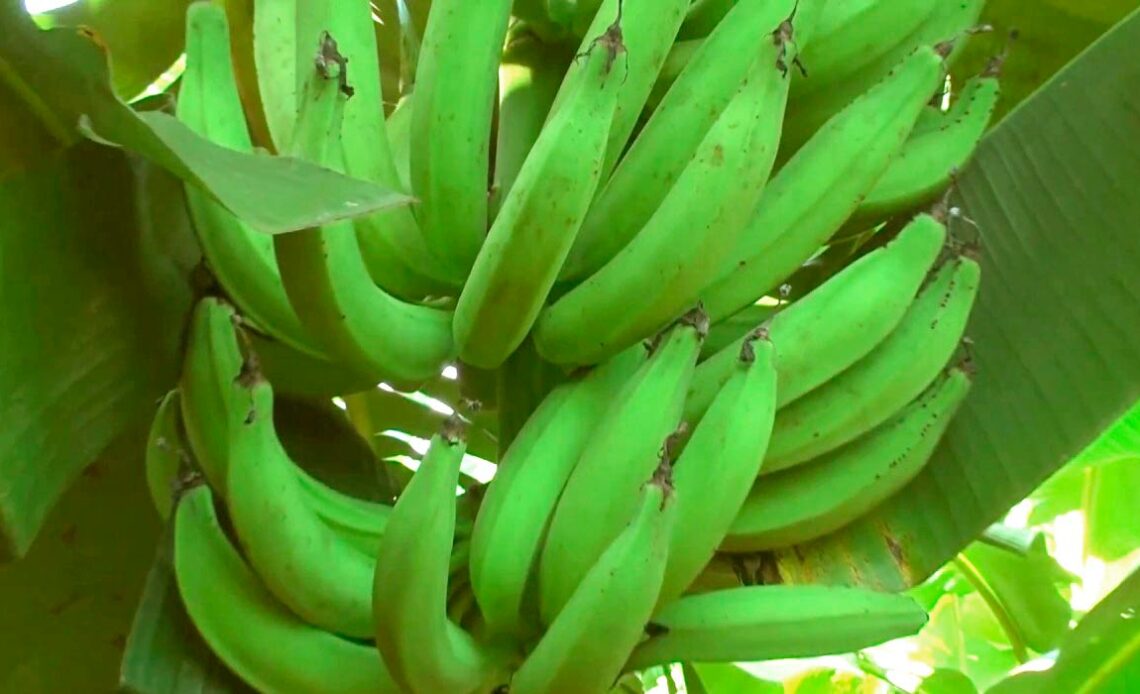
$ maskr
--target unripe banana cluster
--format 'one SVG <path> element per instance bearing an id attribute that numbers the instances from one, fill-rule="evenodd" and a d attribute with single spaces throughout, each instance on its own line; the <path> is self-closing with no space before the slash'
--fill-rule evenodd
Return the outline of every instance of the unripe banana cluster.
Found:
<path id="1" fill-rule="evenodd" d="M 275 83 L 268 59 L 258 63 L 262 102 L 290 93 L 297 104 L 267 119 L 275 155 L 304 159 L 415 196 L 414 204 L 271 238 L 254 232 L 199 190 L 187 187 L 188 207 L 220 296 L 201 299 L 191 319 L 181 381 L 156 414 L 148 447 L 148 480 L 160 511 L 173 517 L 177 584 L 190 619 L 220 659 L 254 688 L 274 692 L 604 692 L 638 669 L 677 662 L 760 660 L 848 652 L 916 631 L 927 617 L 911 598 L 850 587 L 767 584 L 723 570 L 735 557 L 783 551 L 843 529 L 901 490 L 928 462 L 973 380 L 963 337 L 980 281 L 979 263 L 944 195 L 988 125 L 998 93 L 995 69 L 946 91 L 948 67 L 977 23 L 984 0 L 416 0 L 402 9 L 417 50 L 404 46 L 400 102 L 385 110 L 374 22 L 368 0 L 310 0 L 286 23 L 255 2 L 253 40 L 287 46 L 297 58 Z M 274 392 L 323 397 L 360 392 L 382 382 L 412 392 L 457 363 L 462 374 L 495 372 L 510 391 L 512 357 L 525 350 L 559 375 L 498 458 L 495 478 L 458 495 L 469 421 L 457 413 L 438 431 L 393 505 L 367 501 L 331 489 L 292 460 L 274 427 Z M 201 2 L 188 9 L 187 66 L 177 97 L 178 118 L 201 135 L 229 148 L 253 152 L 223 9 Z M 293 45 L 272 33 L 288 25 Z"/>

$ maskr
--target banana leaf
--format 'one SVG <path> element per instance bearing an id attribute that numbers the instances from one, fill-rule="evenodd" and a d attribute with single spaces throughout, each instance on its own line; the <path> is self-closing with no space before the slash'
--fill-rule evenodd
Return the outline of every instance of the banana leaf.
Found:
<path id="1" fill-rule="evenodd" d="M 226 668 L 197 633 L 181 602 L 172 565 L 173 549 L 172 525 L 168 524 L 147 577 L 126 644 L 121 666 L 119 684 L 120 690 L 134 694 L 156 694 L 160 692 L 196 692 L 200 694 L 244 694 L 254 692 Z"/>
<path id="2" fill-rule="evenodd" d="M 1140 571 L 1136 571 L 1092 609 L 1064 639 L 1052 667 L 1042 672 L 1025 672 L 1004 680 L 987 691 L 995 694 L 1058 694 L 1102 692 L 1133 692 L 1140 688 L 1140 629 L 1136 626 L 1140 615 Z"/>
<path id="3" fill-rule="evenodd" d="M 1134 188 L 1140 177 L 1140 140 L 1136 114 L 1140 112 L 1140 65 L 1134 48 L 1140 41 L 1140 13 L 1134 13 L 1104 36 L 1005 119 L 982 143 L 974 161 L 960 178 L 956 204 L 963 213 L 953 225 L 961 233 L 978 229 L 983 250 L 983 285 L 968 332 L 978 373 L 975 386 L 927 468 L 915 481 L 871 514 L 840 532 L 779 554 L 779 568 L 783 581 L 862 584 L 896 591 L 919 583 L 1112 424 L 1140 398 L 1140 234 L 1135 233 L 1140 204 Z"/>
<path id="4" fill-rule="evenodd" d="M 1002 99 L 994 115 L 995 123 L 1022 101 L 1105 31 L 1140 5 L 1136 0 L 1005 0 L 988 0 L 980 21 L 993 27 L 993 32 L 973 37 L 954 69 L 954 79 L 957 84 L 984 69 L 991 57 L 1009 51 L 1002 70 Z M 1010 32 L 1016 32 L 1016 38 L 1011 41 Z"/>
<path id="5" fill-rule="evenodd" d="M 24 555 L 57 498 L 101 452 L 128 427 L 150 417 L 158 399 L 177 378 L 181 336 L 193 292 L 189 277 L 199 258 L 181 203 L 181 183 L 163 172 L 112 149 L 87 143 L 45 154 L 38 165 L 0 183 L 0 315 L 4 323 L 0 335 L 0 549 L 0 561 Z"/>
<path id="6" fill-rule="evenodd" d="M 38 29 L 16 0 L 0 0 L 0 26 L 4 26 L 5 40 L 0 46 L 0 80 L 19 96 L 56 139 L 65 144 L 75 143 L 81 134 L 102 143 L 121 146 L 151 160 L 191 184 L 199 186 L 237 216 L 264 233 L 284 233 L 411 202 L 408 196 L 289 157 L 272 157 L 242 153 L 213 144 L 199 136 L 169 114 L 158 112 L 137 113 L 117 97 L 111 86 L 106 48 L 85 28 Z"/>
<path id="7" fill-rule="evenodd" d="M 136 604 L 161 530 L 144 478 L 142 455 L 146 429 L 130 428 L 71 486 L 49 517 L 35 545 L 22 561 L 0 566 L 0 691 L 15 694 L 113 691 Z"/>

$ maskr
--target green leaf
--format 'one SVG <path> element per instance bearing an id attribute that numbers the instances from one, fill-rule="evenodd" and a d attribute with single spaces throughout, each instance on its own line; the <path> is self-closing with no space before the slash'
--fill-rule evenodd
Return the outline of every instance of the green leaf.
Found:
<path id="1" fill-rule="evenodd" d="M 1137 6 L 1137 0 L 1033 0 L 988 0 L 981 19 L 996 29 L 993 33 L 977 36 L 969 44 L 955 69 L 955 77 L 959 82 L 983 69 L 991 57 L 999 54 L 1009 45 L 1010 52 L 1002 71 L 1002 100 L 995 115 L 995 122 L 1025 99 L 1069 61 Z M 1018 38 L 1010 45 L 1009 37 L 1011 30 L 1017 30 Z"/>
<path id="2" fill-rule="evenodd" d="M 692 694 L 783 694 L 784 687 L 778 683 L 758 678 L 732 663 L 685 663 L 683 667 L 686 691 Z"/>
<path id="3" fill-rule="evenodd" d="M 1058 590 L 1057 579 L 1066 573 L 1048 553 L 1042 537 L 1026 555 L 1022 556 L 978 542 L 970 546 L 963 554 L 977 570 L 993 597 L 997 600 L 1026 645 L 1038 652 L 1045 652 L 1053 648 L 1067 632 L 1071 614 L 1069 602 Z"/>
<path id="4" fill-rule="evenodd" d="M 182 604 L 173 570 L 172 526 L 168 525 L 146 579 L 126 644 L 120 671 L 120 689 L 139 694 L 193 692 L 199 694 L 242 694 L 253 691 L 227 669 L 225 665 L 214 655 L 195 629 Z"/>
<path id="5" fill-rule="evenodd" d="M 159 112 L 134 113 L 110 88 L 106 52 L 87 35 L 74 29 L 38 30 L 14 0 L 0 0 L 0 25 L 5 26 L 6 38 L 0 49 L 0 79 L 26 102 L 57 138 L 70 143 L 81 133 L 103 143 L 118 145 L 144 156 L 187 182 L 202 188 L 230 211 L 260 231 L 271 234 L 283 233 L 360 215 L 411 201 L 408 196 L 292 158 L 242 153 L 213 144 L 199 136 L 170 115 Z"/>
<path id="6" fill-rule="evenodd" d="M 1100 465 L 1121 460 L 1135 460 L 1140 458 L 1140 402 L 1137 403 L 1074 460 L 1080 464 L 1093 465 Z"/>
<path id="7" fill-rule="evenodd" d="M 142 444 L 146 431 L 138 426 L 126 432 L 76 481 L 49 517 L 37 542 L 20 562 L 0 566 L 0 594 L 4 603 L 0 611 L 0 691 L 22 694 L 52 694 L 64 692 L 113 692 L 118 678 L 118 668 L 137 599 L 161 529 L 143 477 Z M 64 446 L 76 444 L 78 437 L 61 441 Z"/>
<path id="8" fill-rule="evenodd" d="M 999 680 L 1018 664 L 1008 647 L 1002 645 L 1004 637 L 1000 626 L 980 596 L 974 592 L 964 597 L 950 594 L 944 596 L 932 611 L 930 621 L 917 637 L 917 649 L 912 658 L 936 668 L 945 668 L 960 671 L 982 688 Z"/>
<path id="9" fill-rule="evenodd" d="M 945 668 L 938 668 L 931 675 L 925 678 L 916 690 L 915 694 L 974 694 L 978 691 L 969 677 L 957 670 Z"/>
<path id="10" fill-rule="evenodd" d="M 0 469 L 0 559 L 23 555 L 53 504 L 84 467 L 129 426 L 152 416 L 157 400 L 177 379 L 182 326 L 191 303 L 190 271 L 199 259 L 181 204 L 181 184 L 161 171 L 131 160 L 121 152 L 87 143 L 46 157 L 40 166 L 19 177 L 0 182 L 0 311 L 4 324 L 0 337 Z"/>
<path id="11" fill-rule="evenodd" d="M 1116 561 L 1140 547 L 1140 523 L 1137 519 L 1137 493 L 1140 488 L 1140 456 L 1128 459 L 1119 459 L 1111 464 L 1094 467 L 1086 470 L 1086 501 L 1085 552 L 1107 561 Z"/>
<path id="12" fill-rule="evenodd" d="M 1032 692 L 1036 694 L 1090 694 L 1094 692 L 1134 692 L 1140 685 L 1140 628 L 1136 625 L 1140 619 L 1140 570 L 1137 570 L 1092 609 L 1064 640 L 1054 665 L 1048 671 L 1022 673 L 1002 682 L 989 691 L 995 694 L 1012 694 L 1018 692 Z"/>
<path id="13" fill-rule="evenodd" d="M 1012 527 L 1001 523 L 995 523 L 987 528 L 978 540 L 991 546 L 1024 556 L 1034 551 L 1037 545 L 1044 539 L 1039 531 L 1029 528 Z"/>
<path id="14" fill-rule="evenodd" d="M 1140 15 L 1136 13 L 1101 39 L 988 135 L 959 182 L 961 205 L 980 230 L 983 249 L 982 288 L 969 330 L 978 375 L 973 389 L 927 468 L 915 481 L 867 517 L 829 537 L 780 554 L 780 572 L 787 582 L 857 583 L 895 591 L 920 582 L 1089 443 L 1140 397 L 1140 332 L 1122 327 L 1140 325 L 1140 240 L 1134 229 L 1140 214 L 1140 196 L 1126 194 L 1140 178 L 1140 138 L 1135 137 L 1140 91 L 1124 86 L 1140 83 L 1140 62 L 1133 59 L 1140 39 Z M 956 220 L 958 234 L 972 230 L 968 221 Z"/>
<path id="15" fill-rule="evenodd" d="M 832 668 L 821 667 L 805 671 L 785 681 L 783 691 L 787 694 L 873 694 L 878 691 L 879 682 L 875 679 L 844 671 L 838 671 Z"/>
<path id="16" fill-rule="evenodd" d="M 83 0 L 51 12 L 40 23 L 57 26 L 85 26 L 96 32 L 99 41 L 109 49 L 114 89 L 126 100 L 139 94 L 174 63 L 183 49 L 186 0 Z"/>

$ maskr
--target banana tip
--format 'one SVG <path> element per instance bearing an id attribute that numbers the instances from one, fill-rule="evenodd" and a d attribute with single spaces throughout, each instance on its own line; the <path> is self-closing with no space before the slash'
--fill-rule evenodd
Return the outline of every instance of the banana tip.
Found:
<path id="1" fill-rule="evenodd" d="M 454 413 L 444 421 L 441 431 L 441 436 L 449 443 L 453 445 L 460 443 L 465 440 L 467 431 L 467 423 L 458 413 Z"/>

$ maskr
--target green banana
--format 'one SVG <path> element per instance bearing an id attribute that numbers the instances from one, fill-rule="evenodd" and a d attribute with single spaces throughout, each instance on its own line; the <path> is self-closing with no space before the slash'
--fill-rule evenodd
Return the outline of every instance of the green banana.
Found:
<path id="1" fill-rule="evenodd" d="M 779 407 L 783 407 L 826 383 L 869 353 L 891 333 L 902 319 L 943 247 L 947 232 L 941 222 L 928 215 L 921 215 L 914 220 L 890 243 L 865 255 L 807 295 L 776 314 L 766 325 L 777 353 L 778 375 L 777 397 Z M 685 419 L 691 422 L 697 422 L 717 392 L 733 371 L 742 340 L 730 345 L 700 364 L 695 373 L 685 406 Z"/>
<path id="2" fill-rule="evenodd" d="M 543 623 L 550 625 L 590 567 L 633 515 L 639 486 L 650 476 L 662 455 L 671 455 L 684 398 L 706 328 L 704 316 L 698 308 L 660 335 L 652 355 L 616 394 L 573 469 L 552 516 L 539 566 L 539 608 Z"/>
<path id="3" fill-rule="evenodd" d="M 776 366 L 773 346 L 764 332 L 760 331 L 742 347 L 736 371 L 720 391 L 707 412 L 686 443 L 673 471 L 673 485 L 677 492 L 677 523 L 670 542 L 669 559 L 657 605 L 663 606 L 677 597 L 692 584 L 712 558 L 718 545 L 733 522 L 764 462 L 776 408 Z"/>
<path id="4" fill-rule="evenodd" d="M 400 690 L 372 648 L 331 634 L 309 625 L 282 606 L 268 593 L 228 540 L 216 514 L 210 488 L 200 484 L 185 491 L 177 503 L 174 524 L 174 569 L 179 592 L 192 623 L 213 652 L 251 687 L 263 692 L 294 692 L 372 694 L 397 694 Z"/>
<path id="5" fill-rule="evenodd" d="M 217 299 L 207 298 L 199 302 L 192 317 L 180 384 L 182 420 L 190 452 L 211 485 L 223 498 L 228 494 L 229 442 L 234 429 L 242 426 L 250 411 L 248 394 L 237 381 L 250 369 L 242 353 L 234 323 L 236 319 L 233 308 Z M 308 507 L 335 533 L 355 547 L 368 549 L 370 555 L 382 532 L 389 507 L 340 493 L 315 479 L 299 467 L 292 465 Z"/>
<path id="6" fill-rule="evenodd" d="M 483 242 L 488 222 L 489 142 L 491 132 L 498 60 L 508 26 L 511 0 L 486 0 L 478 3 L 465 0 L 434 0 L 425 31 L 415 78 L 415 94 L 411 128 L 410 171 L 414 192 L 420 201 L 416 213 L 427 249 L 450 275 L 465 277 Z"/>
<path id="7" fill-rule="evenodd" d="M 411 146 L 410 133 L 413 115 L 414 91 L 403 96 L 395 105 L 386 122 L 390 142 L 390 146 L 401 190 L 411 190 L 410 165 L 410 150 Z"/>
<path id="8" fill-rule="evenodd" d="M 345 106 L 342 130 L 346 174 L 406 192 L 411 189 L 401 179 L 393 154 L 384 118 L 383 91 L 374 24 L 369 0 L 339 0 L 329 3 L 327 30 L 337 39 L 337 49 L 353 66 L 353 97 Z M 454 295 L 461 277 L 450 277 L 429 254 L 411 207 L 402 206 L 354 219 L 354 224 L 363 259 L 375 283 L 401 299 L 416 301 L 432 296 Z M 314 36 L 303 38 L 307 47 L 315 40 Z"/>
<path id="9" fill-rule="evenodd" d="M 986 0 L 956 0 L 951 2 L 938 2 L 920 25 L 901 40 L 886 44 L 891 48 L 853 72 L 846 72 L 843 77 L 798 98 L 794 92 L 788 106 L 788 120 L 785 130 L 781 158 L 795 151 L 835 114 L 839 112 L 882 79 L 900 61 L 919 47 L 943 44 L 946 52 L 947 61 L 952 63 L 966 43 L 964 37 L 978 21 Z M 893 8 L 901 0 L 889 0 L 888 4 Z M 802 81 L 806 85 L 812 81 L 810 77 Z M 873 35 L 879 36 L 877 27 Z"/>
<path id="10" fill-rule="evenodd" d="M 813 255 L 834 231 L 849 217 L 882 174 L 907 137 L 923 107 L 943 82 L 944 68 L 941 54 L 931 47 L 922 47 L 911 54 L 885 79 L 828 122 L 775 176 L 761 197 L 755 213 L 721 267 L 721 275 L 706 288 L 701 297 L 714 322 L 753 303 L 776 286 Z"/>
<path id="11" fill-rule="evenodd" d="M 456 522 L 456 491 L 465 447 L 458 419 L 450 421 L 443 433 L 434 436 L 424 459 L 395 504 L 377 555 L 372 593 L 374 633 L 381 656 L 403 689 L 413 692 L 464 692 L 489 691 L 503 675 L 499 656 L 473 640 L 472 636 L 447 618 L 448 585 Z"/>
<path id="12" fill-rule="evenodd" d="M 324 396 L 371 387 L 375 383 L 331 360 L 319 342 L 302 325 L 284 292 L 270 238 L 248 227 L 195 187 L 186 186 L 187 206 L 207 265 L 229 297 L 240 307 L 245 320 L 264 332 L 266 337 L 252 336 L 263 353 L 265 371 L 278 388 L 289 393 Z M 182 79 L 177 106 L 178 118 L 194 131 L 223 146 L 250 152 L 252 148 L 230 58 L 229 34 L 223 9 L 210 3 L 193 3 L 187 10 L 187 67 Z"/>
<path id="13" fill-rule="evenodd" d="M 556 387 L 535 410 L 507 450 L 482 500 L 471 539 L 470 579 L 477 601 L 491 631 L 519 637 L 534 629 L 538 621 L 533 605 L 526 600 L 542 547 L 542 541 L 562 490 L 584 448 L 588 445 L 611 400 L 645 360 L 645 350 L 637 345 L 583 376 Z"/>
<path id="14" fill-rule="evenodd" d="M 935 10 L 939 0 L 849 0 L 845 2 L 829 2 L 820 15 L 817 28 L 810 45 L 803 50 L 802 60 L 807 67 L 807 75 L 794 80 L 791 89 L 793 100 L 826 88 L 854 73 L 876 60 L 907 39 Z"/>
<path id="15" fill-rule="evenodd" d="M 898 491 L 919 473 L 933 453 L 942 435 L 970 388 L 970 376 L 962 367 L 954 367 L 913 402 L 887 422 L 860 438 L 807 464 L 759 479 L 721 545 L 721 550 L 731 552 L 753 552 L 784 547 L 808 541 L 839 529 L 861 516 Z"/>
<path id="16" fill-rule="evenodd" d="M 187 205 L 206 263 L 225 291 L 248 318 L 287 347 L 321 362 L 329 361 L 316 341 L 302 325 L 287 298 L 274 260 L 272 238 L 251 229 L 194 186 L 186 186 Z M 230 57 L 229 31 L 224 8 L 212 3 L 192 3 L 187 10 L 186 65 L 177 100 L 177 117 L 188 127 L 219 145 L 245 152 L 253 151 Z"/>
<path id="17" fill-rule="evenodd" d="M 343 540 L 307 505 L 307 496 L 296 472 L 297 468 L 279 442 L 272 422 L 273 392 L 267 383 L 247 371 L 242 378 L 253 383 L 241 384 L 249 403 L 245 422 L 231 428 L 226 480 L 226 500 L 239 542 L 251 564 L 272 593 L 306 621 L 332 632 L 362 638 L 372 634 L 371 587 L 373 559 Z"/>
<path id="18" fill-rule="evenodd" d="M 592 45 L 604 36 L 616 22 L 621 26 L 621 41 L 626 47 L 628 55 L 626 74 L 619 89 L 617 106 L 609 134 L 607 152 L 601 172 L 602 180 L 606 179 L 619 159 L 634 129 L 659 72 L 669 52 L 690 0 L 604 0 L 597 9 L 580 45 L 579 54 L 587 53 Z M 575 89 L 578 80 L 582 78 L 584 66 L 580 63 L 571 63 L 551 109 L 551 118 Z"/>
<path id="19" fill-rule="evenodd" d="M 695 55 L 700 49 L 704 39 L 688 39 L 675 42 L 661 68 L 651 91 L 647 99 L 644 113 L 653 113 L 671 88 L 675 81 Z"/>
<path id="20" fill-rule="evenodd" d="M 669 539 L 676 520 L 676 505 L 669 479 L 669 467 L 666 461 L 642 487 L 631 518 L 588 569 L 561 611 L 512 678 L 509 691 L 519 694 L 546 692 L 605 692 L 611 688 L 629 654 L 640 639 L 658 597 L 668 557 Z"/>
<path id="21" fill-rule="evenodd" d="M 304 323 L 324 342 L 327 348 L 353 369 L 401 387 L 436 377 L 455 353 L 451 338 L 451 311 L 402 302 L 375 285 L 369 276 L 350 223 L 341 222 L 274 237 L 277 258 L 288 298 Z M 325 33 L 306 88 L 305 107 L 299 115 L 292 151 L 295 156 L 338 167 L 343 160 L 340 126 L 349 88 L 344 63 L 332 38 Z"/>
<path id="22" fill-rule="evenodd" d="M 651 217 L 701 145 L 702 140 L 736 94 L 746 77 L 762 74 L 763 61 L 774 64 L 782 43 L 772 38 L 792 11 L 796 0 L 742 0 L 734 8 L 724 23 L 703 42 L 623 157 L 591 206 L 561 274 L 561 280 L 571 280 L 590 275 L 607 262 L 636 235 Z M 781 114 L 782 96 L 773 94 L 774 101 L 765 106 L 775 109 L 777 123 Z M 776 79 L 777 75 L 768 74 L 767 79 Z"/>
<path id="23" fill-rule="evenodd" d="M 153 504 L 160 517 L 165 520 L 170 516 L 174 505 L 175 485 L 189 457 L 188 447 L 181 429 L 181 411 L 179 390 L 175 389 L 168 392 L 161 400 L 153 418 L 148 433 L 145 454 L 145 471 L 147 484 Z"/>
<path id="24" fill-rule="evenodd" d="M 995 77 L 983 76 L 967 81 L 955 106 L 945 114 L 930 106 L 926 111 L 938 113 L 937 120 L 919 132 L 918 125 L 897 156 L 839 233 L 869 229 L 894 215 L 935 201 L 950 184 L 955 173 L 967 164 L 988 126 L 999 97 L 999 84 Z"/>
<path id="25" fill-rule="evenodd" d="M 696 662 L 753 661 L 818 656 L 850 652 L 915 633 L 927 622 L 927 614 L 910 596 L 875 592 L 856 588 L 804 585 L 762 585 L 732 588 L 683 597 L 656 614 L 649 626 L 651 637 L 634 651 L 624 670 L 631 671 L 679 661 Z"/>
<path id="26" fill-rule="evenodd" d="M 534 144 L 538 140 L 556 94 L 573 56 L 561 47 L 544 45 L 526 23 L 516 23 L 510 31 L 498 71 L 499 89 L 499 101 L 491 201 L 491 219 L 496 217 L 503 200 L 509 192 Z"/>
<path id="27" fill-rule="evenodd" d="M 964 331 L 979 286 L 980 268 L 971 258 L 959 257 L 945 263 L 923 289 L 893 332 L 868 355 L 824 385 L 783 409 L 777 414 L 764 468 L 765 473 L 778 471 L 813 459 L 846 443 L 877 426 L 921 393 L 937 376 L 953 355 Z"/>
<path id="28" fill-rule="evenodd" d="M 701 40 L 723 25 L 732 10 L 742 0 L 694 0 L 678 33 L 678 43 Z M 832 2 L 838 2 L 842 0 L 804 0 L 794 7 L 791 19 L 803 23 L 803 27 L 811 27 L 810 31 L 799 30 L 796 43 L 801 47 L 814 40 L 814 28 L 828 4 Z"/>
<path id="29" fill-rule="evenodd" d="M 769 176 L 778 139 L 787 82 L 772 58 L 778 47 L 767 42 L 750 75 L 703 138 L 693 158 L 647 223 L 636 236 L 598 271 L 545 309 L 535 326 L 534 339 L 539 353 L 554 363 L 566 365 L 594 364 L 656 332 L 695 303 L 709 276 L 717 270 L 744 225 Z"/>
<path id="30" fill-rule="evenodd" d="M 598 184 L 607 139 L 626 62 L 625 49 L 619 39 L 614 43 L 599 40 L 582 59 L 588 64 L 577 80 L 577 87 L 554 116 L 547 121 L 514 182 L 473 265 L 455 310 L 453 331 L 460 358 L 474 366 L 491 369 L 501 366 L 525 339 L 544 304 L 590 204 Z"/>

